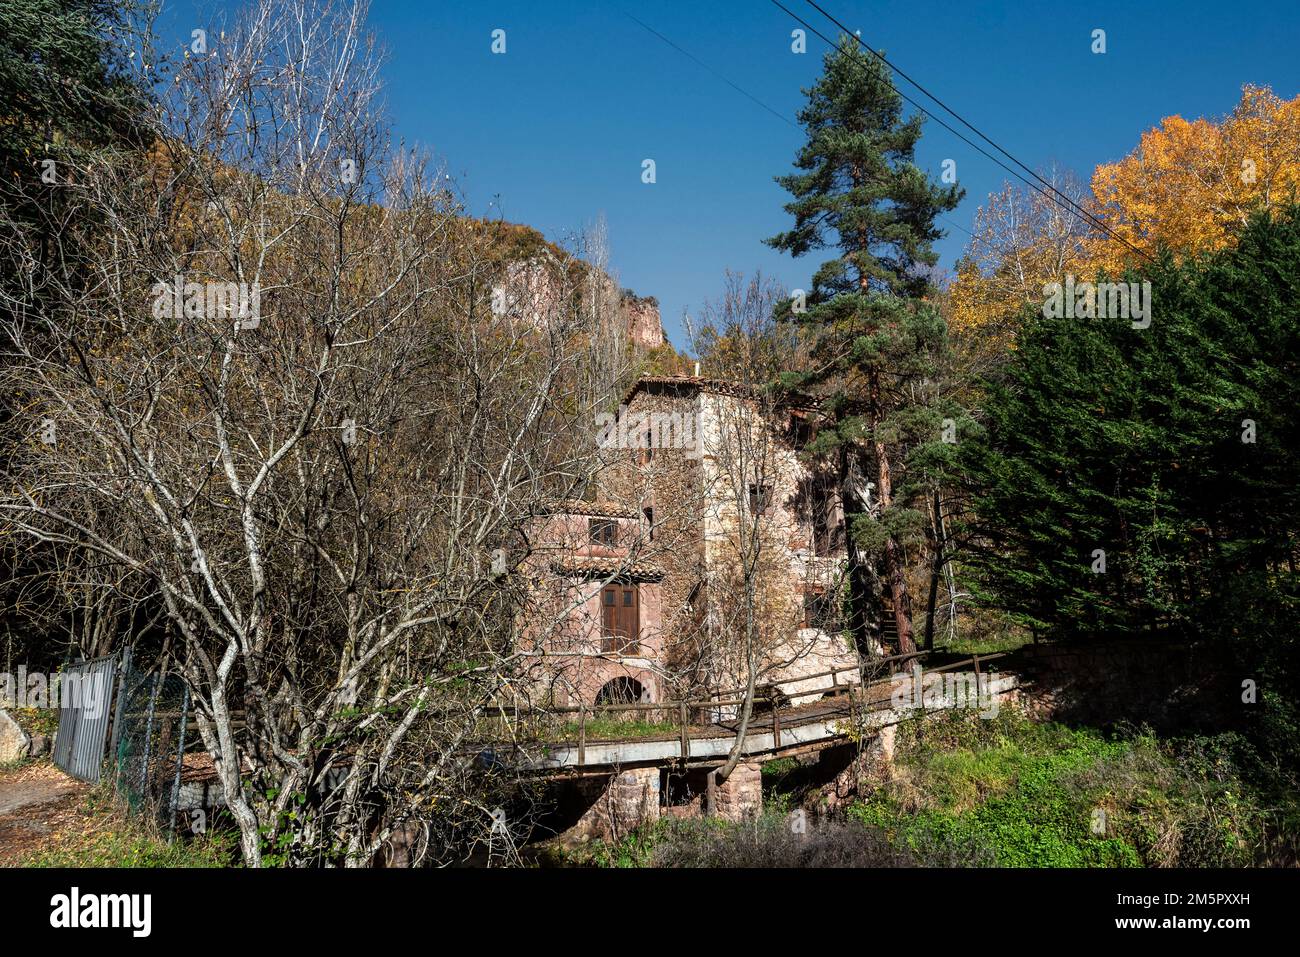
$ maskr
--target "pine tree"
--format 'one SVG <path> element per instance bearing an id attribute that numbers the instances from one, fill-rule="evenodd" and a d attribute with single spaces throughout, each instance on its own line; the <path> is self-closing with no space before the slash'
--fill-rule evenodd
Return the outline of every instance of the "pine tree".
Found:
<path id="1" fill-rule="evenodd" d="M 83 159 L 93 148 L 126 142 L 138 145 L 142 135 L 140 122 L 146 94 L 134 84 L 124 45 L 139 3 L 114 0 L 17 0 L 0 4 L 0 120 L 0 202 L 12 207 L 15 180 L 34 181 L 41 177 L 43 160 Z"/>
<path id="2" fill-rule="evenodd" d="M 945 326 L 932 300 L 930 269 L 938 259 L 931 246 L 941 235 L 935 217 L 959 204 L 963 190 L 934 183 L 914 162 L 914 151 L 922 130 L 920 116 L 905 118 L 887 66 L 847 35 L 825 56 L 823 75 L 806 93 L 808 102 L 798 117 L 808 136 L 794 163 L 799 171 L 776 179 L 794 198 L 784 207 L 795 219 L 793 228 L 767 240 L 767 244 L 798 257 L 823 248 L 839 253 L 816 270 L 806 304 L 791 301 L 789 317 L 811 337 L 812 371 L 783 376 L 784 386 L 811 391 L 823 400 L 824 416 L 808 451 L 836 462 L 848 531 L 850 566 L 850 626 L 860 643 L 872 618 L 871 600 L 877 591 L 872 553 L 882 555 L 883 586 L 890 596 L 901 653 L 914 650 L 903 546 L 925 521 L 908 503 L 912 492 L 906 474 L 909 452 L 940 440 L 940 412 L 918 398 L 917 385 L 931 375 L 946 340 Z"/>

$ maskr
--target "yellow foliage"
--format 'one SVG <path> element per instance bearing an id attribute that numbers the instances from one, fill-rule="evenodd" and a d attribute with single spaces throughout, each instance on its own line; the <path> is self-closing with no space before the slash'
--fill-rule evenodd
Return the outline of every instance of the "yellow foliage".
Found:
<path id="1" fill-rule="evenodd" d="M 1176 114 L 1143 135 L 1137 149 L 1118 163 L 1100 165 L 1091 180 L 1097 208 L 1106 225 L 1130 244 L 1151 253 L 1161 243 L 1182 254 L 1195 254 L 1225 246 L 1254 211 L 1294 201 L 1300 191 L 1300 97 L 1283 101 L 1267 87 L 1247 86 L 1237 107 L 1221 124 L 1202 119 L 1189 122 Z M 1119 240 L 1098 237 L 1089 245 L 1093 264 L 1115 273 L 1136 255 Z"/>
<path id="2" fill-rule="evenodd" d="M 1005 321 L 1026 303 L 1041 302 L 1043 286 L 1070 273 L 1082 279 L 1104 271 L 1115 276 L 1143 259 L 1131 246 L 1151 255 L 1163 244 L 1182 257 L 1227 246 L 1252 213 L 1300 200 L 1300 96 L 1284 101 L 1266 87 L 1246 86 L 1239 105 L 1221 122 L 1172 116 L 1142 136 L 1137 148 L 1120 162 L 1098 166 L 1091 179 L 1091 194 L 1071 189 L 1053 174 L 1054 185 L 1100 219 L 1114 236 L 1110 236 L 1035 192 L 1009 186 L 992 196 L 977 215 L 972 241 L 949 292 L 948 324 L 958 336 L 979 341 L 979 351 L 1011 344 Z"/>

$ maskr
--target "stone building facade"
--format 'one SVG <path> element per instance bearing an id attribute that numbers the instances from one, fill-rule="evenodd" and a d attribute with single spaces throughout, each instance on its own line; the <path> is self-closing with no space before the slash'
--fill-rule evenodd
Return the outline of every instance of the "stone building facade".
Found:
<path id="1" fill-rule="evenodd" d="M 661 700 L 664 691 L 660 665 L 664 653 L 662 601 L 663 568 L 638 555 L 646 534 L 639 514 L 613 502 L 570 501 L 557 503 L 550 513 L 539 517 L 532 533 L 532 547 L 525 569 L 533 593 L 525 629 L 530 664 L 528 676 L 531 694 L 541 702 L 568 705 Z"/>
<path id="2" fill-rule="evenodd" d="M 605 464 L 592 501 L 560 503 L 535 536 L 533 567 L 541 572 L 538 589 L 547 611 L 538 620 L 560 622 L 534 640 L 547 656 L 553 701 L 592 704 L 620 695 L 651 701 L 687 698 L 700 701 L 745 686 L 752 656 L 762 696 L 772 702 L 800 704 L 819 696 L 836 668 L 839 683 L 858 681 L 857 656 L 837 627 L 846 559 L 843 516 L 833 482 L 801 459 L 808 410 L 791 403 L 775 404 L 739 384 L 691 376 L 646 376 L 631 385 L 616 415 L 601 424 Z M 722 705 L 714 718 L 729 716 Z"/>

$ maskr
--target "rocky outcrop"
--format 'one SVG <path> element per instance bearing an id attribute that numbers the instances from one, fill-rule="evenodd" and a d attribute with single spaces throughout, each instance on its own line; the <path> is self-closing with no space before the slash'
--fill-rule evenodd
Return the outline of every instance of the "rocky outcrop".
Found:
<path id="1" fill-rule="evenodd" d="M 499 289 L 494 307 L 509 317 L 520 320 L 536 328 L 542 328 L 554 317 L 564 315 L 565 283 L 557 274 L 567 266 L 553 257 L 511 262 L 505 266 L 504 285 Z M 666 341 L 657 299 L 651 296 L 642 297 L 627 289 L 619 290 L 609 275 L 596 269 L 594 283 L 586 283 L 587 295 L 595 295 L 612 306 L 616 302 L 620 322 L 629 344 L 637 351 L 650 351 L 663 345 Z"/>
<path id="2" fill-rule="evenodd" d="M 621 296 L 620 305 L 625 317 L 628 340 L 634 347 L 649 351 L 662 346 L 666 340 L 663 328 L 657 299 L 653 297 L 639 297 L 625 289 Z"/>
<path id="3" fill-rule="evenodd" d="M 18 723 L 7 711 L 0 709 L 0 763 L 12 762 L 27 758 L 31 751 L 31 739 Z"/>

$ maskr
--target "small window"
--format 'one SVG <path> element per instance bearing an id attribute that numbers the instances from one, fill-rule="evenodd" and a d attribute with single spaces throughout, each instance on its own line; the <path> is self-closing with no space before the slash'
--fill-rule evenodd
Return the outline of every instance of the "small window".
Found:
<path id="1" fill-rule="evenodd" d="M 831 555 L 838 546 L 833 491 L 829 483 L 824 480 L 817 480 L 810 490 L 809 503 L 814 554 L 823 557 Z"/>
<path id="2" fill-rule="evenodd" d="M 617 544 L 617 521 L 610 519 L 602 519 L 592 518 L 589 523 L 591 543 L 613 546 Z"/>
<path id="3" fill-rule="evenodd" d="M 803 598 L 803 627 L 831 630 L 835 621 L 835 611 L 833 595 L 821 590 L 805 592 Z"/>
<path id="4" fill-rule="evenodd" d="M 765 515 L 770 507 L 772 494 L 772 487 L 766 484 L 752 483 L 748 487 L 748 501 L 751 514 L 759 516 Z"/>
<path id="5" fill-rule="evenodd" d="M 791 415 L 788 434 L 791 442 L 797 449 L 802 449 L 812 440 L 814 432 L 811 422 L 802 414 Z"/>
<path id="6" fill-rule="evenodd" d="M 654 512 L 653 508 L 648 507 L 643 509 L 643 515 L 645 520 L 647 531 L 647 536 L 648 540 L 653 541 L 654 537 Z"/>

